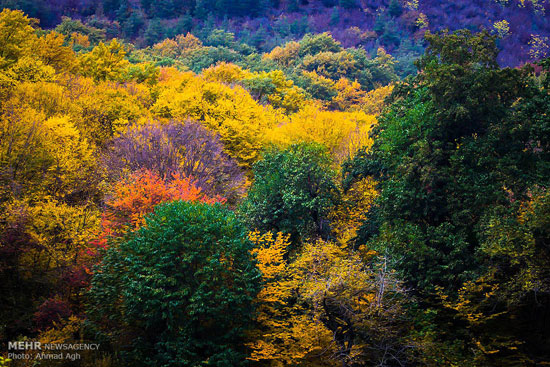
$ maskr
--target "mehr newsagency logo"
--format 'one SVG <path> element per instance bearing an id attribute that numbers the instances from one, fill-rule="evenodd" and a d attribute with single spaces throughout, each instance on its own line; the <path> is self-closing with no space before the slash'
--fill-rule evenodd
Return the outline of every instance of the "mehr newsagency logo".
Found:
<path id="1" fill-rule="evenodd" d="M 17 360 L 29 360 L 33 359 L 38 360 L 69 360 L 73 361 L 81 359 L 80 351 L 99 350 L 100 344 L 98 343 L 43 343 L 36 341 L 15 341 L 13 342 L 8 342 L 8 359 Z"/>

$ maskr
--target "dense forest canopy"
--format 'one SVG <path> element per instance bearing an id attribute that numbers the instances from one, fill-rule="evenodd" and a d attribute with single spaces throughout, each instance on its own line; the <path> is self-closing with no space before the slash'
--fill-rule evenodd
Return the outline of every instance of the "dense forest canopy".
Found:
<path id="1" fill-rule="evenodd" d="M 548 1 L 295 1 L 131 0 L 45 1 L 3 0 L 0 23 L 0 366 L 219 366 L 323 367 L 396 366 L 542 366 L 550 363 L 550 27 Z M 14 347 L 16 341 L 63 345 L 98 343 L 98 349 L 77 351 L 78 357 L 51 358 L 51 351 Z"/>
<path id="2" fill-rule="evenodd" d="M 427 30 L 433 31 L 467 29 L 475 32 L 486 28 L 502 38 L 497 42 L 501 51 L 498 61 L 503 66 L 517 66 L 548 54 L 550 45 L 550 26 L 547 20 L 550 4 L 547 0 L 491 0 L 483 1 L 461 0 L 445 1 L 419 0 L 225 0 L 62 0 L 37 1 L 24 0 L 1 0 L 0 6 L 21 10 L 30 16 L 39 20 L 42 27 L 48 29 L 58 26 L 65 17 L 80 21 L 108 38 L 122 38 L 140 47 L 151 46 L 165 39 L 190 32 L 208 46 L 229 46 L 217 43 L 221 40 L 214 34 L 218 29 L 233 34 L 237 44 L 246 45 L 248 52 L 267 52 L 290 41 L 299 39 L 308 33 L 320 33 L 329 31 L 346 47 L 364 48 L 371 53 L 381 46 L 404 64 L 402 73 L 410 73 L 416 70 L 410 66 L 411 61 L 421 55 L 424 46 L 423 35 Z M 82 26 L 65 22 L 60 28 L 66 32 Z"/>

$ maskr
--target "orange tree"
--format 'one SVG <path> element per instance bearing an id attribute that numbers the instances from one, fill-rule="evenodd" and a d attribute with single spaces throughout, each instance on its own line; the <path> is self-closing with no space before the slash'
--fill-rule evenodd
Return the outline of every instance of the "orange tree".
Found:
<path id="1" fill-rule="evenodd" d="M 212 198 L 203 193 L 201 189 L 195 185 L 191 179 L 180 174 L 173 174 L 170 181 L 150 171 L 143 171 L 132 174 L 130 178 L 115 185 L 111 199 L 107 201 L 107 208 L 104 215 L 104 228 L 106 233 L 116 235 L 130 228 L 139 228 L 144 222 L 145 215 L 153 211 L 155 206 L 164 202 L 179 200 L 188 201 L 198 201 L 206 203 L 225 202 L 224 198 L 218 197 Z"/>

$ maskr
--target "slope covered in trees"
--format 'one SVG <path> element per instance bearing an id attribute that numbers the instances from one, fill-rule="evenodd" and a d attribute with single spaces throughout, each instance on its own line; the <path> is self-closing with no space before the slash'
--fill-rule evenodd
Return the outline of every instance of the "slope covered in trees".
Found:
<path id="1" fill-rule="evenodd" d="M 44 28 L 58 27 L 58 31 L 67 35 L 85 28 L 95 38 L 121 38 L 140 46 L 151 46 L 165 39 L 190 32 L 199 38 L 205 45 L 215 47 L 226 46 L 234 35 L 238 53 L 248 54 L 269 51 L 275 47 L 300 39 L 306 34 L 329 31 L 346 47 L 363 48 L 372 55 L 381 45 L 403 64 L 400 70 L 403 74 L 415 72 L 412 61 L 420 55 L 425 45 L 423 38 L 425 31 L 454 30 L 465 28 L 474 31 L 488 30 L 501 37 L 499 63 L 505 66 L 516 66 L 536 59 L 550 52 L 550 27 L 547 21 L 550 4 L 547 0 L 499 0 L 477 1 L 470 0 L 450 1 L 416 0 L 262 0 L 255 1 L 233 0 L 92 0 L 81 1 L 67 0 L 45 1 L 1 0 L 0 6 L 21 10 L 38 19 Z M 219 50 L 216 55 L 226 55 L 228 51 Z"/>
<path id="2" fill-rule="evenodd" d="M 374 366 L 536 366 L 550 363 L 550 199 L 550 61 L 539 51 L 536 64 L 504 69 L 499 54 L 507 35 L 489 31 L 421 32 L 426 47 L 409 77 L 403 63 L 381 46 L 369 51 L 328 32 L 303 34 L 295 39 L 281 35 L 280 46 L 259 48 L 220 28 L 197 34 L 185 32 L 154 38 L 148 47 L 138 32 L 123 40 L 111 37 L 125 31 L 108 28 L 128 5 L 167 30 L 166 12 L 201 27 L 225 15 L 237 18 L 246 9 L 257 18 L 277 8 L 314 14 L 315 2 L 261 2 L 115 1 L 35 4 L 15 1 L 11 4 L 39 13 L 48 30 L 19 10 L 4 9 L 0 14 L 0 276 L 0 366 Z M 43 359 L 39 350 L 24 350 L 29 359 L 15 358 L 5 346 L 14 341 L 38 341 L 44 344 L 100 343 L 100 349 L 80 351 L 78 360 Z M 426 4 L 391 2 L 379 14 L 385 26 L 403 20 L 415 5 L 418 13 Z M 524 2 L 520 13 L 540 17 L 547 3 Z M 359 2 L 340 1 L 335 9 L 352 16 Z M 55 18 L 68 12 L 87 21 Z M 518 4 L 493 4 L 502 11 Z"/>

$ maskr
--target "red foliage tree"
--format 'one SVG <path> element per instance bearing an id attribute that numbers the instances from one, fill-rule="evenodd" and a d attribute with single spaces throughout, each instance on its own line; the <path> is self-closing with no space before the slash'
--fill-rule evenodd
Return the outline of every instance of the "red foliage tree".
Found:
<path id="1" fill-rule="evenodd" d="M 106 203 L 107 207 L 103 219 L 104 232 L 109 235 L 117 236 L 129 229 L 136 229 L 143 225 L 145 215 L 154 211 L 154 207 L 160 203 L 177 200 L 190 201 L 197 201 L 205 203 L 224 203 L 226 199 L 219 197 L 210 197 L 189 178 L 175 172 L 170 180 L 161 177 L 157 174 L 147 170 L 135 173 L 128 179 L 117 183 L 113 191 L 113 195 Z"/>
<path id="2" fill-rule="evenodd" d="M 90 274 L 92 266 L 97 263 L 99 250 L 108 248 L 108 238 L 120 237 L 128 231 L 137 229 L 144 224 L 146 215 L 153 212 L 156 205 L 166 202 L 178 200 L 208 203 L 225 203 L 226 199 L 219 196 L 212 197 L 203 192 L 201 188 L 195 185 L 193 180 L 179 173 L 173 173 L 170 180 L 148 170 L 143 170 L 132 174 L 128 179 L 118 182 L 112 190 L 112 196 L 108 198 L 102 220 L 102 231 L 95 240 L 91 242 L 91 247 L 85 250 L 81 257 L 85 272 Z"/>

